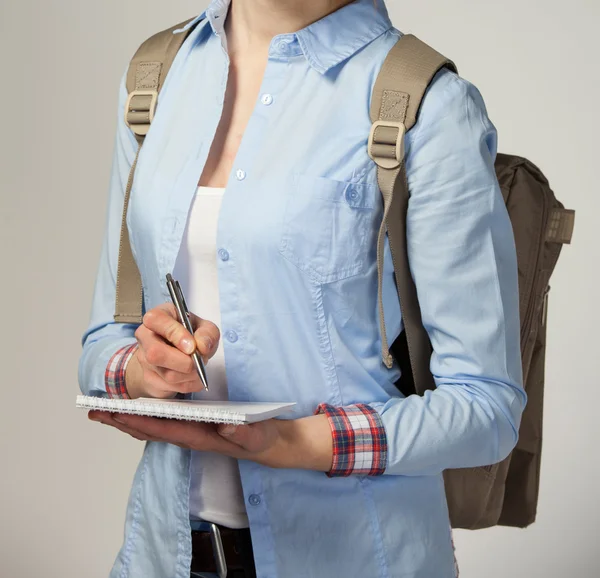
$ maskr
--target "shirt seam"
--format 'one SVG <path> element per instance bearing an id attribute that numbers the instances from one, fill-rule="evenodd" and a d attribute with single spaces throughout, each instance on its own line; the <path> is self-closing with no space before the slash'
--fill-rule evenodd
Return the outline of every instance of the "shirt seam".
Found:
<path id="1" fill-rule="evenodd" d="M 497 264 L 497 260 L 494 258 L 494 296 L 498 310 L 503 318 L 504 316 L 504 306 L 502 299 Z M 472 113 L 472 100 L 469 96 L 469 85 L 464 80 L 459 78 L 462 82 L 467 94 L 467 98 L 465 98 L 465 114 L 467 119 L 472 119 L 474 115 Z M 502 368 L 504 372 L 504 376 L 510 380 L 510 376 L 507 363 L 506 331 L 503 329 L 504 337 L 501 342 L 503 346 L 502 359 Z M 494 218 L 494 208 L 497 202 L 497 195 L 499 192 L 495 186 L 489 205 L 488 222 Z M 480 139 L 479 144 L 487 147 L 485 140 L 490 129 L 485 124 L 482 120 L 480 115 L 477 115 L 479 123 L 483 130 L 483 134 Z M 494 419 L 495 443 L 495 455 L 499 459 L 500 441 L 500 434 L 497 423 Z M 488 232 L 490 243 L 495 254 L 495 241 L 492 227 L 488 224 Z"/>
<path id="2" fill-rule="evenodd" d="M 381 531 L 381 525 L 370 487 L 371 479 L 368 477 L 359 477 L 358 481 L 362 491 L 364 499 L 368 502 L 369 506 L 368 510 L 374 541 L 374 545 L 379 563 L 381 572 L 381 578 L 389 578 L 389 565 L 385 553 Z"/>
<path id="3" fill-rule="evenodd" d="M 448 86 L 444 87 L 444 98 L 440 98 L 438 103 L 439 109 L 434 112 L 443 111 L 446 104 L 449 91 L 453 86 L 453 84 L 457 84 L 464 93 L 466 107 L 468 104 L 468 100 L 467 95 L 469 88 L 467 81 L 446 68 L 442 68 L 434 75 L 434 79 L 445 74 L 450 74 L 453 78 L 453 82 Z M 431 119 L 427 116 L 420 113 L 413 128 L 406 133 L 409 138 L 412 145 L 418 143 L 423 136 L 423 132 L 434 126 L 435 118 Z M 422 105 L 429 95 L 433 86 L 434 86 L 436 81 L 432 80 L 423 97 Z M 420 109 L 422 112 L 423 105 Z"/>
<path id="4" fill-rule="evenodd" d="M 325 309 L 323 299 L 323 288 L 321 283 L 315 285 L 316 287 L 316 299 L 317 321 L 321 325 L 320 338 L 326 347 L 327 352 L 324 351 L 323 354 L 327 353 L 327 357 L 323 356 L 325 363 L 325 367 L 327 371 L 333 379 L 335 388 L 337 393 L 335 400 L 335 405 L 344 406 L 339 376 L 336 366 L 335 357 L 333 347 L 325 313 Z"/>
<path id="5" fill-rule="evenodd" d="M 139 515 L 141 508 L 141 494 L 148 463 L 148 452 L 144 450 L 142 468 L 139 480 L 137 484 L 136 493 L 130 531 L 129 534 L 129 538 L 125 546 L 125 550 L 123 554 L 123 566 L 120 573 L 120 578 L 128 578 L 134 540 L 137 538 L 139 525 Z"/>

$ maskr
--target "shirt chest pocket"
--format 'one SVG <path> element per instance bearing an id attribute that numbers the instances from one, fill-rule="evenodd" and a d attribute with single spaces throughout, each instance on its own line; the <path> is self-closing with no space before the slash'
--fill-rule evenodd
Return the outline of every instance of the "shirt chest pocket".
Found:
<path id="1" fill-rule="evenodd" d="M 284 211 L 282 232 L 279 247 L 280 253 L 317 283 L 329 283 L 363 273 L 375 258 L 377 229 L 375 221 L 377 213 L 375 208 L 379 193 L 378 186 L 369 184 L 345 182 L 326 178 L 297 174 L 293 178 L 292 186 L 287 192 Z"/>

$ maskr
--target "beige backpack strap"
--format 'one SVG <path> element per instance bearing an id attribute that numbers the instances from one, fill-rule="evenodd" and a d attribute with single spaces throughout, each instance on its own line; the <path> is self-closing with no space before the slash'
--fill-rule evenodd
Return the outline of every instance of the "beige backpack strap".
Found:
<path id="1" fill-rule="evenodd" d="M 429 369 L 431 347 L 427 333 L 422 323 L 416 288 L 410 270 L 407 251 L 406 222 L 409 194 L 404 159 L 404 139 L 406 132 L 414 126 L 424 94 L 436 73 L 444 66 L 456 71 L 456 67 L 452 62 L 412 35 L 404 35 L 391 50 L 381 69 L 373 90 L 370 115 L 373 123 L 369 141 L 369 154 L 378 166 L 377 170 L 379 185 L 383 197 L 384 213 L 378 237 L 377 256 L 378 278 L 378 302 L 382 347 L 382 358 L 387 367 L 392 367 L 393 359 L 388 347 L 382 300 L 382 283 L 384 236 L 387 229 L 411 365 L 415 387 L 418 394 L 434 387 L 434 381 Z"/>
<path id="2" fill-rule="evenodd" d="M 142 323 L 143 292 L 140 274 L 132 253 L 126 219 L 130 195 L 140 150 L 155 114 L 159 94 L 169 70 L 179 49 L 194 28 L 193 27 L 173 35 L 175 30 L 185 27 L 191 20 L 178 24 L 151 37 L 142 44 L 131 61 L 128 71 L 126 84 L 129 94 L 125 109 L 125 122 L 135 135 L 139 144 L 136 156 L 131 168 L 124 199 L 116 287 L 116 300 L 114 318 L 115 322 L 126 323 Z"/>

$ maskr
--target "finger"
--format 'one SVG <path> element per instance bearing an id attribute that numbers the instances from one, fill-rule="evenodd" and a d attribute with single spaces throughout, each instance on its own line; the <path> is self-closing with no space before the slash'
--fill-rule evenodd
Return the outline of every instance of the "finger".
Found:
<path id="1" fill-rule="evenodd" d="M 148 377 L 151 379 L 145 379 L 145 382 L 162 392 L 169 393 L 192 393 L 196 391 L 204 391 L 204 385 L 195 371 L 189 375 L 184 375 L 185 379 L 181 381 L 173 382 L 166 381 L 160 373 L 161 373 L 160 367 L 153 373 L 155 374 Z"/>
<path id="2" fill-rule="evenodd" d="M 189 373 L 184 373 L 158 367 L 155 370 L 156 374 L 167 384 L 170 386 L 178 386 L 183 384 L 200 382 L 198 375 L 194 367 Z M 207 362 L 204 356 L 202 356 L 205 366 Z"/>
<path id="3" fill-rule="evenodd" d="M 184 374 L 176 372 L 170 372 L 144 362 L 140 359 L 143 370 L 143 378 L 144 382 L 152 393 L 152 397 L 156 397 L 165 398 L 172 397 L 177 393 L 191 393 L 197 391 L 204 391 L 204 385 L 200 379 L 195 367 L 190 373 Z M 203 363 L 207 363 L 206 358 Z"/>
<path id="4" fill-rule="evenodd" d="M 212 451 L 216 448 L 215 441 L 219 437 L 216 433 L 207 423 L 185 421 L 170 419 L 162 419 L 145 416 L 124 414 L 115 414 L 115 418 L 122 425 L 136 430 L 146 435 L 161 439 L 166 442 L 191 447 L 205 451 Z"/>
<path id="5" fill-rule="evenodd" d="M 185 353 L 190 354 L 195 350 L 196 345 L 193 337 L 179 321 L 176 314 L 174 305 L 170 303 L 164 303 L 146 312 L 143 318 L 143 325 L 155 333 L 164 338 L 167 342 Z"/>
<path id="6" fill-rule="evenodd" d="M 143 352 L 143 357 L 148 364 L 185 374 L 191 373 L 194 368 L 193 361 L 189 354 L 184 353 L 169 343 L 162 337 L 144 325 L 140 325 L 136 331 L 135 336 Z"/>
<path id="7" fill-rule="evenodd" d="M 211 321 L 194 316 L 196 321 L 193 325 L 194 329 L 194 336 L 197 348 L 200 353 L 210 359 L 217 351 L 220 338 L 220 329 Z"/>
<path id="8" fill-rule="evenodd" d="M 157 437 L 151 436 L 116 421 L 109 412 L 90 412 L 89 416 L 90 420 L 99 422 L 100 423 L 111 426 L 121 431 L 130 435 L 140 441 L 153 441 L 162 442 L 163 440 Z M 101 415 L 91 415 L 95 413 Z"/>
<path id="9" fill-rule="evenodd" d="M 216 324 L 195 314 L 190 311 L 189 316 L 191 325 L 194 330 L 194 337 L 198 337 L 200 342 L 206 345 L 206 348 L 201 348 L 201 353 L 210 357 L 209 352 L 213 350 L 215 346 L 220 340 L 220 331 Z M 172 303 L 166 303 L 158 308 L 164 308 L 166 313 L 173 316 L 174 319 L 179 320 L 174 306 Z M 199 344 L 197 339 L 197 345 Z"/>
<path id="10" fill-rule="evenodd" d="M 152 392 L 152 397 L 163 398 L 171 398 L 178 393 L 190 393 L 204 390 L 204 386 L 198 375 L 195 371 L 186 375 L 186 380 L 180 381 L 176 383 L 171 383 L 164 380 L 160 374 L 160 368 L 155 368 L 151 366 L 145 366 L 143 374 L 143 379 L 150 392 Z"/>
<path id="11" fill-rule="evenodd" d="M 229 441 L 246 449 L 252 448 L 260 434 L 258 430 L 250 425 L 221 424 L 217 430 L 220 435 Z"/>
<path id="12" fill-rule="evenodd" d="M 207 328 L 208 333 L 211 334 L 214 340 L 218 341 L 220 337 L 220 332 L 217 326 L 212 322 L 206 319 L 202 318 L 190 311 L 189 314 L 190 321 L 194 331 L 201 328 Z M 161 304 L 153 309 L 159 310 L 165 313 L 173 319 L 179 322 L 179 318 L 175 307 L 172 303 L 166 302 Z"/>

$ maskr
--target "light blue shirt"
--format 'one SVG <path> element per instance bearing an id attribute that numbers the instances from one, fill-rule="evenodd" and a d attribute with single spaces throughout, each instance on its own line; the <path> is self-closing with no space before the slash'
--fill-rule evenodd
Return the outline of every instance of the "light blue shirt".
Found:
<path id="1" fill-rule="evenodd" d="M 435 351 L 430 364 L 438 388 L 422 397 L 403 398 L 394 385 L 400 370 L 382 364 L 377 305 L 376 237 L 383 210 L 374 164 L 367 154 L 370 97 L 375 78 L 388 52 L 401 34 L 391 26 L 383 1 L 359 0 L 294 34 L 279 35 L 272 40 L 264 80 L 227 184 L 218 225 L 217 254 L 223 342 L 230 399 L 297 402 L 292 418 L 311 415 L 319 403 L 343 406 L 360 402 L 372 405 L 381 415 L 389 443 L 385 475 L 329 478 L 322 472 L 268 468 L 246 460 L 239 463 L 259 578 L 363 576 L 367 577 L 448 578 L 454 575 L 450 528 L 441 472 L 445 469 L 488 464 L 502 460 L 514 447 L 526 397 L 522 388 L 516 254 L 510 221 L 495 176 L 496 133 L 477 88 L 449 71 L 440 72 L 425 97 L 418 122 L 406 138 L 406 160 L 411 196 L 408 215 L 408 249 L 424 320 Z M 215 0 L 178 54 L 159 99 L 158 112 L 140 155 L 127 220 L 134 255 L 143 279 L 145 311 L 170 300 L 164 277 L 173 270 L 191 204 L 221 113 L 228 70 L 224 23 L 228 0 Z M 149 441 L 140 462 L 128 502 L 124 543 L 110 576 L 114 578 L 188 578 L 191 553 L 188 495 L 190 452 L 173 445 Z M 122 83 L 106 225 L 89 326 L 85 332 L 79 368 L 79 383 L 84 394 L 105 395 L 104 372 L 110 357 L 123 345 L 135 343 L 135 325 L 113 322 L 121 215 L 128 173 L 136 152 L 136 141 L 122 119 L 127 91 Z M 401 332 L 402 324 L 387 239 L 383 292 L 387 331 L 390 342 Z"/>

